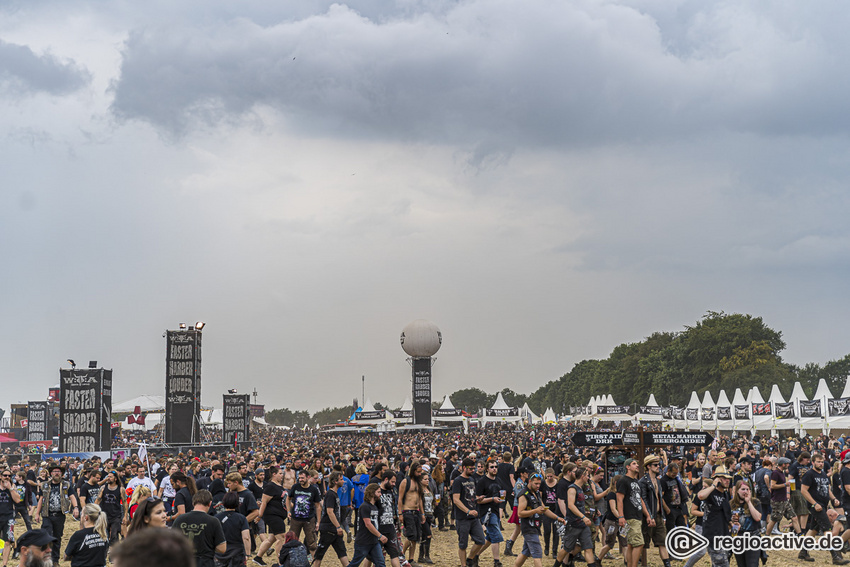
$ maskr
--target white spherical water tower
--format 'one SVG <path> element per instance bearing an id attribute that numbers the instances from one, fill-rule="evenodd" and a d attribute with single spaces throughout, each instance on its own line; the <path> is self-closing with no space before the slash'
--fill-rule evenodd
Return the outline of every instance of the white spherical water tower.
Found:
<path id="1" fill-rule="evenodd" d="M 432 322 L 420 319 L 410 323 L 403 329 L 400 339 L 403 350 L 411 357 L 413 378 L 412 384 L 413 420 L 414 425 L 431 425 L 431 377 L 432 357 L 440 348 L 442 341 L 442 336 L 438 327 Z"/>

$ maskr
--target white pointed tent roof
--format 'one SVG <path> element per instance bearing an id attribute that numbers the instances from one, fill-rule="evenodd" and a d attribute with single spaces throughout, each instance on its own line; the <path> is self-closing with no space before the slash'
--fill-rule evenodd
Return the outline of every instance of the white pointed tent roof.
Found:
<path id="1" fill-rule="evenodd" d="M 446 395 L 442 404 L 441 405 L 440 409 L 456 409 L 453 405 L 448 395 Z"/>
<path id="2" fill-rule="evenodd" d="M 409 396 L 408 395 L 405 399 L 405 400 L 400 409 L 400 411 L 412 411 L 412 404 Z"/>
<path id="3" fill-rule="evenodd" d="M 373 404 L 369 398 L 367 398 L 365 403 L 362 407 L 362 411 L 367 412 L 376 411 Z"/>
<path id="4" fill-rule="evenodd" d="M 712 409 L 716 406 L 709 391 L 705 391 L 701 405 L 702 409 Z"/>
<path id="5" fill-rule="evenodd" d="M 541 418 L 534 413 L 530 408 L 526 402 L 520 410 L 520 415 L 527 419 L 528 419 L 529 423 L 536 423 L 541 421 Z"/>
<path id="6" fill-rule="evenodd" d="M 825 380 L 821 378 L 818 383 L 818 385 L 815 394 L 814 399 L 829 399 L 834 398 L 828 387 Z"/>
<path id="7" fill-rule="evenodd" d="M 849 397 L 850 397 L 850 376 L 848 376 L 847 380 L 846 378 L 845 386 L 842 392 L 841 396 L 842 398 Z"/>
<path id="8" fill-rule="evenodd" d="M 789 400 L 793 401 L 806 400 L 808 399 L 804 391 L 800 382 L 796 381 L 794 384 Z"/>
<path id="9" fill-rule="evenodd" d="M 662 421 L 663 417 L 660 415 L 645 414 L 638 412 L 637 419 L 641 421 Z M 654 394 L 650 394 L 649 398 L 646 405 L 651 407 L 653 406 L 657 407 L 659 405 L 656 400 Z"/>
<path id="10" fill-rule="evenodd" d="M 501 392 L 499 392 L 495 401 L 491 408 L 492 409 L 508 409 L 509 407 L 504 400 Z"/>
<path id="11" fill-rule="evenodd" d="M 747 403 L 746 399 L 741 392 L 740 388 L 736 388 L 733 397 L 733 402 L 732 400 L 733 405 L 743 405 Z"/>
<path id="12" fill-rule="evenodd" d="M 650 394 L 648 401 L 646 405 L 649 406 L 657 406 L 659 405 L 656 400 L 654 394 Z"/>
<path id="13" fill-rule="evenodd" d="M 548 407 L 544 413 L 542 418 L 544 423 L 553 423 L 557 421 L 557 417 L 551 407 Z"/>
<path id="14" fill-rule="evenodd" d="M 699 409 L 700 407 L 700 403 L 699 398 L 696 392 L 692 391 L 691 397 L 689 402 L 687 406 L 688 409 Z"/>
<path id="15" fill-rule="evenodd" d="M 616 405 L 616 403 L 615 403 L 612 395 L 610 394 L 609 393 L 605 399 L 604 404 L 605 405 Z"/>
<path id="16" fill-rule="evenodd" d="M 113 404 L 112 409 L 112 414 L 132 413 L 137 405 L 142 412 L 159 412 L 165 410 L 165 396 L 142 395 L 117 404 Z"/>
<path id="17" fill-rule="evenodd" d="M 716 403 L 716 407 L 730 407 L 730 415 L 734 415 L 734 411 L 725 390 L 721 390 L 718 395 L 718 398 Z M 717 429 L 729 429 L 734 426 L 734 421 L 731 419 L 717 419 L 716 423 Z"/>
<path id="18" fill-rule="evenodd" d="M 750 403 L 765 403 L 765 402 L 758 388 L 755 386 L 751 388 L 750 393 L 748 397 Z"/>
<path id="19" fill-rule="evenodd" d="M 779 389 L 778 385 L 774 384 L 772 387 L 770 396 L 768 401 L 772 403 L 786 403 Z"/>
<path id="20" fill-rule="evenodd" d="M 724 389 L 719 392 L 717 403 L 716 401 L 716 406 L 725 407 L 731 405 L 728 397 Z"/>

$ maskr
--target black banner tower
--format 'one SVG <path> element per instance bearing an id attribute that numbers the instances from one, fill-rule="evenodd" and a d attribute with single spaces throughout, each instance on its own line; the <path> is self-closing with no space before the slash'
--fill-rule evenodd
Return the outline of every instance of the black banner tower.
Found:
<path id="1" fill-rule="evenodd" d="M 112 370 L 97 368 L 73 369 L 60 369 L 59 436 L 59 452 L 65 453 L 107 451 L 111 449 L 112 379 Z"/>
<path id="2" fill-rule="evenodd" d="M 200 442 L 201 364 L 201 342 L 203 325 L 199 323 L 193 328 L 167 331 L 166 376 L 166 409 L 165 442 L 169 444 L 187 444 Z"/>
<path id="3" fill-rule="evenodd" d="M 423 320 L 416 320 L 407 325 L 402 331 L 400 339 L 402 348 L 409 356 L 412 369 L 412 390 L 413 424 L 429 426 L 432 424 L 431 404 L 431 389 L 433 356 L 440 348 L 442 341 L 442 334 L 436 325 L 429 321 Z"/>
<path id="4" fill-rule="evenodd" d="M 230 444 L 237 442 L 247 442 L 249 439 L 250 416 L 249 407 L 249 394 L 223 394 L 223 422 L 222 426 L 223 436 L 223 441 Z"/>

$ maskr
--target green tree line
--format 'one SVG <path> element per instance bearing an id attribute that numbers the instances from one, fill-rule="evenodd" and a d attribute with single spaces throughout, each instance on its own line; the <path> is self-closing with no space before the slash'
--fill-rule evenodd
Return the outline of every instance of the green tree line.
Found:
<path id="1" fill-rule="evenodd" d="M 701 397 L 709 390 L 715 402 L 721 388 L 731 397 L 737 387 L 745 394 L 755 385 L 766 399 L 775 383 L 786 400 L 790 395 L 795 381 L 799 380 L 808 398 L 813 395 L 820 379 L 824 379 L 834 395 L 841 395 L 850 369 L 850 355 L 823 364 L 809 363 L 801 367 L 784 362 L 780 355 L 786 346 L 781 332 L 768 327 L 761 318 L 746 314 L 732 314 L 710 311 L 693 325 L 676 332 L 655 332 L 641 342 L 620 344 L 604 360 L 583 360 L 562 376 L 543 385 L 529 395 L 518 393 L 507 387 L 500 392 L 509 406 L 520 407 L 527 402 L 534 413 L 541 414 L 549 407 L 561 414 L 571 406 L 585 405 L 592 396 L 611 394 L 616 403 L 624 405 L 644 405 L 652 393 L 661 406 L 686 406 L 693 390 Z M 266 421 L 276 425 L 297 426 L 334 423 L 346 420 L 353 411 L 351 406 L 324 409 L 311 415 L 307 411 L 273 410 L 266 413 Z M 493 404 L 497 395 L 477 388 L 464 388 L 449 395 L 454 406 L 473 414 Z M 441 404 L 441 399 L 432 403 L 435 408 Z M 383 405 L 375 403 L 376 409 L 384 409 Z"/>

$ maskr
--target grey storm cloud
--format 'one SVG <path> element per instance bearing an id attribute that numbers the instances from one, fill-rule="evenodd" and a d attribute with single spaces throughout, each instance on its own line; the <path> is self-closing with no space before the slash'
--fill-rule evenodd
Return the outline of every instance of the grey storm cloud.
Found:
<path id="1" fill-rule="evenodd" d="M 150 25 L 132 32 L 124 47 L 120 77 L 115 84 L 114 112 L 121 117 L 142 119 L 179 133 L 197 119 L 213 122 L 263 106 L 275 108 L 301 129 L 369 137 L 467 143 L 489 138 L 521 145 L 577 144 L 622 140 L 631 142 L 725 130 L 781 135 L 846 133 L 850 90 L 843 66 L 849 48 L 844 31 L 847 15 L 822 13 L 808 4 L 793 14 L 752 4 L 710 3 L 640 7 L 613 3 L 528 1 L 524 2 L 461 2 L 450 8 L 370 17 L 348 6 L 333 5 L 321 13 L 273 22 L 236 18 L 196 25 L 185 23 L 163 26 Z"/>
<path id="2" fill-rule="evenodd" d="M 75 91 L 89 83 L 90 79 L 89 73 L 72 61 L 62 61 L 49 54 L 38 55 L 28 46 L 9 43 L 0 40 L 0 90 L 6 90 L 15 93 L 44 92 L 55 95 L 60 95 Z"/>

